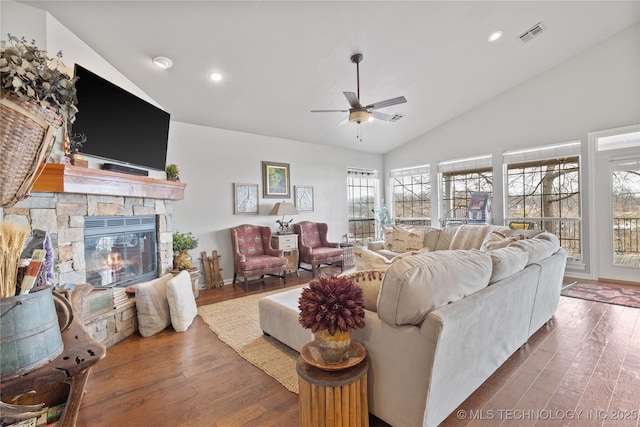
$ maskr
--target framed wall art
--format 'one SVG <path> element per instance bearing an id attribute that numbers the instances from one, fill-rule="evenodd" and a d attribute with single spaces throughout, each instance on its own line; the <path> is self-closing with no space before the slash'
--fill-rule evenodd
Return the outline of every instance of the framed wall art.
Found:
<path id="1" fill-rule="evenodd" d="M 289 164 L 263 161 L 262 163 L 263 175 L 263 196 L 266 198 L 290 198 L 290 183 Z"/>
<path id="2" fill-rule="evenodd" d="M 253 214 L 257 215 L 259 213 L 258 196 L 258 184 L 247 184 L 233 183 L 234 203 L 234 214 Z"/>
<path id="3" fill-rule="evenodd" d="M 313 186 L 294 186 L 294 193 L 295 205 L 299 212 L 313 212 L 314 208 L 314 203 Z"/>

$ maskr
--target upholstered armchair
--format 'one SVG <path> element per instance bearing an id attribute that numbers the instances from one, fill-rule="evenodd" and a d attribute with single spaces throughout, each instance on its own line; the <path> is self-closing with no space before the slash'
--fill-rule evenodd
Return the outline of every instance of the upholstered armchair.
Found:
<path id="1" fill-rule="evenodd" d="M 294 231 L 298 236 L 299 261 L 310 265 L 313 277 L 316 277 L 317 269 L 323 264 L 330 264 L 339 263 L 342 271 L 343 269 L 343 250 L 338 243 L 327 242 L 327 235 L 328 227 L 326 223 L 318 223 L 306 221 L 302 221 L 293 225 Z"/>
<path id="2" fill-rule="evenodd" d="M 234 271 L 233 284 L 236 284 L 237 274 L 244 278 L 244 282 L 247 292 L 248 288 L 247 278 L 255 276 L 276 275 L 283 278 L 286 284 L 286 276 L 285 271 L 287 264 L 287 259 L 283 257 L 283 251 L 279 250 L 273 249 L 271 245 L 271 229 L 267 227 L 244 224 L 230 229 L 230 234 L 234 259 Z"/>

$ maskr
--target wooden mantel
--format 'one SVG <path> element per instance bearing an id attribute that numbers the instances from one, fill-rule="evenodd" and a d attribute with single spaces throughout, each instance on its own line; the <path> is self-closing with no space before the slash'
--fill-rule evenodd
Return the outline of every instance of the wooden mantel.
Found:
<path id="1" fill-rule="evenodd" d="M 31 191 L 40 192 L 73 193 L 118 196 L 140 197 L 170 200 L 184 200 L 185 183 L 176 182 L 97 169 L 61 164 L 55 164 L 47 163 Z"/>

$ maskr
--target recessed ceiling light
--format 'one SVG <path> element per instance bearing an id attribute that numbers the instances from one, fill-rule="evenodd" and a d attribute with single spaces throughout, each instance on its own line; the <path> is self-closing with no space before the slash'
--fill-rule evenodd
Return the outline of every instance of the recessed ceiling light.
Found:
<path id="1" fill-rule="evenodd" d="M 217 72 L 211 72 L 209 75 L 209 77 L 212 81 L 217 82 L 221 81 L 223 79 L 223 75 L 221 73 Z"/>
<path id="2" fill-rule="evenodd" d="M 153 58 L 152 62 L 158 67 L 165 70 L 170 68 L 174 65 L 173 64 L 172 60 L 166 57 L 161 56 L 157 56 Z"/>
<path id="3" fill-rule="evenodd" d="M 501 38 L 501 37 L 503 33 L 502 31 L 495 31 L 497 32 L 493 32 L 488 38 L 489 43 L 490 42 L 494 42 Z"/>

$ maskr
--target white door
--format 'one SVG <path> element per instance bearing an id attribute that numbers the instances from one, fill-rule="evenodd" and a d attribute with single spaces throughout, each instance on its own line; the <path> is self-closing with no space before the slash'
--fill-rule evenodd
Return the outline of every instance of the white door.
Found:
<path id="1" fill-rule="evenodd" d="M 640 282 L 640 125 L 597 132 L 590 135 L 594 163 L 592 178 L 593 189 L 591 205 L 593 207 L 595 230 L 593 244 L 596 249 L 591 252 L 597 257 L 591 262 L 595 265 L 598 279 Z"/>

